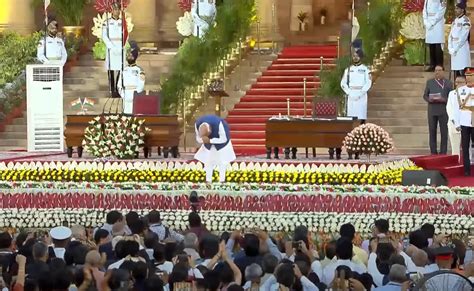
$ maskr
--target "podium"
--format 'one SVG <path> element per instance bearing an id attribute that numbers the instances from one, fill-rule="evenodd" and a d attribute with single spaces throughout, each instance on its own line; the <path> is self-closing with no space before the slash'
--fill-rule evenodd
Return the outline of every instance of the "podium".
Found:
<path id="1" fill-rule="evenodd" d="M 62 152 L 64 150 L 63 127 L 63 67 L 59 65 L 27 65 L 26 69 L 27 89 L 27 136 L 28 152 L 49 151 L 58 151 Z"/>

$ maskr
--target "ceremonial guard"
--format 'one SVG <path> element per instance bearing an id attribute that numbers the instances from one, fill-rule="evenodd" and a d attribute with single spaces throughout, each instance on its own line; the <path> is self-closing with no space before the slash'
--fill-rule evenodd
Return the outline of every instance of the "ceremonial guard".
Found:
<path id="1" fill-rule="evenodd" d="M 67 60 L 67 53 L 64 42 L 61 38 L 57 36 L 58 30 L 58 23 L 53 17 L 49 17 L 47 24 L 47 33 L 40 41 L 38 45 L 37 52 L 37 57 L 40 62 L 44 64 L 55 65 L 59 65 L 64 66 Z"/>
<path id="2" fill-rule="evenodd" d="M 446 4 L 445 0 L 425 0 L 425 4 L 423 10 L 423 20 L 425 28 L 425 42 L 429 47 L 430 61 L 430 65 L 427 71 L 434 71 L 435 67 L 439 65 L 443 66 L 443 53 L 442 46 L 445 42 L 445 37 L 444 28 L 445 20 L 444 16 L 446 11 Z"/>
<path id="3" fill-rule="evenodd" d="M 102 38 L 107 48 L 105 65 L 108 72 L 109 83 L 111 95 L 112 97 L 117 98 L 121 97 L 119 96 L 117 85 L 121 69 L 123 70 L 124 51 L 123 42 L 123 25 L 122 21 L 126 21 L 120 18 L 121 10 L 121 6 L 120 2 L 115 2 L 112 6 L 112 17 L 107 19 L 103 24 L 102 33 Z"/>
<path id="4" fill-rule="evenodd" d="M 466 11 L 466 4 L 463 2 L 456 4 L 455 13 L 456 17 L 451 26 L 451 29 L 448 40 L 448 50 L 451 56 L 451 70 L 453 70 L 456 76 L 465 74 L 465 69 L 471 66 L 470 45 L 469 46 L 471 24 L 469 18 L 465 15 Z"/>
<path id="5" fill-rule="evenodd" d="M 216 166 L 218 167 L 220 182 L 225 182 L 226 174 L 226 169 L 229 164 L 236 159 L 231 140 L 229 126 L 225 120 L 215 115 L 206 115 L 198 119 L 195 124 L 196 138 L 197 142 L 202 145 L 195 155 L 195 158 L 203 163 L 206 174 L 206 182 L 212 183 L 213 171 Z"/>
<path id="6" fill-rule="evenodd" d="M 367 106 L 368 98 L 367 93 L 372 84 L 370 71 L 368 67 L 361 63 L 361 59 L 363 58 L 362 43 L 361 39 L 353 42 L 352 59 L 352 65 L 347 69 L 344 72 L 340 85 L 347 97 L 347 116 L 352 117 L 356 117 L 361 120 L 361 124 L 364 124 L 367 118 Z M 349 153 L 349 158 L 351 158 L 351 153 Z"/>
<path id="7" fill-rule="evenodd" d="M 133 114 L 133 101 L 135 93 L 140 93 L 144 90 L 145 82 L 145 73 L 136 63 L 137 58 L 139 53 L 139 48 L 135 42 L 130 42 L 130 49 L 127 54 L 127 58 L 128 66 L 124 68 L 122 76 L 120 76 L 118 83 L 119 92 L 123 100 L 123 113 L 128 114 Z"/>
<path id="8" fill-rule="evenodd" d="M 202 38 L 208 30 L 211 24 L 213 24 L 215 19 L 216 13 L 217 12 L 216 7 L 215 0 L 193 0 L 191 11 L 192 17 L 194 21 L 194 26 L 193 35 Z"/>
<path id="9" fill-rule="evenodd" d="M 448 101 L 446 105 L 446 109 L 448 117 L 448 130 L 449 138 L 451 146 L 451 154 L 460 156 L 460 150 L 461 136 L 460 132 L 456 128 L 454 120 L 454 112 L 453 103 L 451 99 L 458 98 L 459 95 L 462 100 L 466 99 L 468 94 L 470 93 L 470 89 L 467 85 L 466 78 L 463 76 L 458 76 L 455 80 L 456 89 L 451 91 L 448 97 Z"/>
<path id="10" fill-rule="evenodd" d="M 454 124 L 457 130 L 461 132 L 461 142 L 462 154 L 463 158 L 464 172 L 465 176 L 470 176 L 471 172 L 471 164 L 470 157 L 471 141 L 474 141 L 474 120 L 473 116 L 474 110 L 474 95 L 472 95 L 472 89 L 469 88 L 469 92 L 467 88 L 465 94 L 457 94 L 455 98 L 449 98 L 450 105 L 453 110 L 453 115 L 451 120 Z"/>

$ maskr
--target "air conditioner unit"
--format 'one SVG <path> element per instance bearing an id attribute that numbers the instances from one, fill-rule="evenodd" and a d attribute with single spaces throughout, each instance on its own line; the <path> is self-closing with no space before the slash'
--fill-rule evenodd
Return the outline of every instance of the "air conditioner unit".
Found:
<path id="1" fill-rule="evenodd" d="M 63 111 L 63 70 L 62 66 L 56 65 L 28 65 L 26 70 L 27 76 L 27 118 L 28 152 L 43 151 L 64 151 L 64 141 L 63 134 L 64 130 Z"/>

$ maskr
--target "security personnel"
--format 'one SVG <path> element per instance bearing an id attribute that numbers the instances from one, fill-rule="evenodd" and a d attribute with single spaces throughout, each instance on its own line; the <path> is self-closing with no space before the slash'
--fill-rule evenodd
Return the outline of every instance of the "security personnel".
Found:
<path id="1" fill-rule="evenodd" d="M 441 45 L 444 44 L 445 40 L 444 28 L 445 20 L 444 16 L 446 11 L 446 4 L 445 0 L 426 0 L 423 10 L 423 20 L 426 34 L 425 38 L 425 42 L 429 47 L 430 61 L 430 65 L 427 71 L 433 71 L 437 65 L 443 66 L 443 53 Z"/>
<path id="2" fill-rule="evenodd" d="M 193 35 L 202 38 L 209 29 L 209 25 L 213 23 L 217 12 L 216 7 L 215 0 L 193 0 L 191 9 L 191 13 L 194 23 Z"/>
<path id="3" fill-rule="evenodd" d="M 122 76 L 119 77 L 118 86 L 120 95 L 123 99 L 123 113 L 128 114 L 133 114 L 133 101 L 135 93 L 140 93 L 144 90 L 145 82 L 145 74 L 142 69 L 136 65 L 137 56 L 138 58 L 139 48 L 135 42 L 130 42 L 130 49 L 127 55 L 127 59 L 128 65 L 123 71 L 123 83 L 122 80 Z"/>
<path id="4" fill-rule="evenodd" d="M 363 125 L 367 118 L 367 106 L 368 98 L 367 93 L 372 84 L 370 71 L 368 67 L 361 63 L 361 59 L 363 58 L 362 41 L 358 39 L 354 41 L 352 53 L 352 64 L 349 68 L 345 70 L 340 85 L 347 97 L 347 116 L 352 117 L 357 117 Z M 351 153 L 349 153 L 349 159 L 352 159 Z M 356 159 L 358 158 L 358 154 L 356 154 Z"/>
<path id="5" fill-rule="evenodd" d="M 474 99 L 473 90 L 469 88 L 469 92 L 467 88 L 465 94 L 457 94 L 456 98 L 449 98 L 450 105 L 453 110 L 453 114 L 450 121 L 454 123 L 456 130 L 461 132 L 461 143 L 462 153 L 463 159 L 464 171 L 465 176 L 470 176 L 471 172 L 470 150 L 471 140 L 474 140 Z M 463 76 L 456 79 L 462 78 L 466 79 Z"/>
<path id="6" fill-rule="evenodd" d="M 460 150 L 461 136 L 460 131 L 456 130 L 456 126 L 454 120 L 454 112 L 453 103 L 450 99 L 457 98 L 459 94 L 462 100 L 466 99 L 471 90 L 467 87 L 466 78 L 462 76 L 458 76 L 455 81 L 456 89 L 451 91 L 448 96 L 448 101 L 446 105 L 446 110 L 448 117 L 448 130 L 449 138 L 451 145 L 451 154 L 460 156 Z"/>
<path id="7" fill-rule="evenodd" d="M 120 72 L 123 68 L 123 61 L 125 58 L 125 54 L 123 46 L 123 28 L 122 19 L 120 18 L 121 10 L 121 6 L 120 2 L 115 2 L 112 6 L 112 17 L 107 19 L 103 24 L 102 33 L 102 38 L 107 48 L 105 65 L 108 73 L 110 89 L 112 97 L 116 98 L 120 97 L 117 87 L 117 84 Z"/>
<path id="8" fill-rule="evenodd" d="M 47 33 L 46 37 L 42 37 L 38 45 L 37 50 L 37 57 L 40 62 L 44 64 L 55 65 L 59 65 L 64 66 L 67 60 L 67 53 L 64 42 L 60 37 L 57 37 L 58 29 L 58 24 L 55 18 L 52 17 L 48 18 Z"/>
<path id="9" fill-rule="evenodd" d="M 465 15 L 466 11 L 466 5 L 464 1 L 460 3 L 456 4 L 455 12 L 456 18 L 453 22 L 451 28 L 450 34 L 448 40 L 448 50 L 451 56 L 451 70 L 453 70 L 456 76 L 465 74 L 465 69 L 471 66 L 470 45 L 469 46 L 471 24 L 469 18 Z"/>

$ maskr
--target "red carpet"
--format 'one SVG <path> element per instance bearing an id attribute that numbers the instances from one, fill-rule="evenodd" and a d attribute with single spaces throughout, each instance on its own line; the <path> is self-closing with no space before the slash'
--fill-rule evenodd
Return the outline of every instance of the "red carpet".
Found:
<path id="1" fill-rule="evenodd" d="M 333 67 L 337 54 L 337 47 L 333 45 L 316 45 L 312 46 L 296 46 L 284 48 L 278 57 L 258 79 L 246 93 L 229 113 L 227 120 L 231 129 L 233 146 L 237 154 L 244 155 L 265 154 L 265 122 L 269 117 L 281 114 L 287 115 L 287 98 L 290 98 L 290 114 L 304 116 L 304 100 L 303 79 L 307 78 L 307 93 L 306 114 L 311 116 L 311 99 L 320 84 L 319 75 L 321 68 L 321 57 L 323 57 L 323 68 Z"/>
<path id="2" fill-rule="evenodd" d="M 444 174 L 444 175 L 448 180 L 450 186 L 455 186 L 474 187 L 474 176 L 470 177 L 464 177 L 463 165 L 458 160 L 458 156 L 448 155 L 431 155 L 429 156 L 422 156 L 410 158 L 414 163 L 420 167 L 424 168 L 426 170 L 437 170 Z M 474 174 L 474 166 L 471 164 L 471 173 Z"/>

